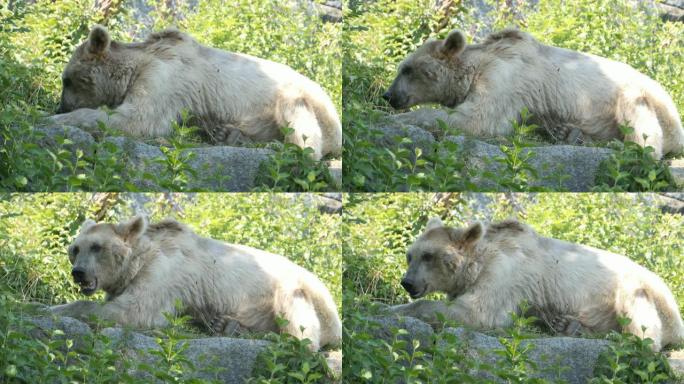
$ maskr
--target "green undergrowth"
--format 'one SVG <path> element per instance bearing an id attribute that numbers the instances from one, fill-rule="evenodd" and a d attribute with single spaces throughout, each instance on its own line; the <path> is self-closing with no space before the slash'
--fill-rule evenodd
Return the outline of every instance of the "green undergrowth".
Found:
<path id="1" fill-rule="evenodd" d="M 421 153 L 416 153 L 407 135 L 399 133 L 395 140 L 374 129 L 384 114 L 393 112 L 381 96 L 395 77 L 398 63 L 429 38 L 443 38 L 453 29 L 464 31 L 470 40 L 481 31 L 516 26 L 530 33 L 543 43 L 598 55 L 626 63 L 659 82 L 669 92 L 680 112 L 684 107 L 684 57 L 678 53 L 684 48 L 684 26 L 680 23 L 662 21 L 656 13 L 626 1 L 599 0 L 551 0 L 534 7 L 521 0 L 513 10 L 509 2 L 501 0 L 487 0 L 493 9 L 485 18 L 462 2 L 453 2 L 448 13 L 428 1 L 381 0 L 372 2 L 352 2 L 347 10 L 343 45 L 344 55 L 343 92 L 344 158 L 355 160 L 344 162 L 344 189 L 354 191 L 404 191 L 409 190 L 494 191 L 499 190 L 530 191 L 539 190 L 540 170 L 530 162 L 535 156 L 534 147 L 543 135 L 533 130 L 502 140 L 505 155 L 493 161 L 504 166 L 503 170 L 491 171 L 489 164 L 473 169 L 465 168 L 468 152 L 439 138 L 433 143 L 420 143 Z M 594 189 L 602 191 L 659 191 L 681 189 L 673 181 L 664 162 L 655 162 L 645 157 L 647 151 L 628 143 L 592 144 L 616 150 L 599 168 Z M 544 183 L 546 190 L 563 191 L 562 180 L 568 177 L 561 168 Z M 438 121 L 433 130 L 445 132 L 453 131 Z M 681 159 L 681 153 L 669 157 Z"/>
<path id="2" fill-rule="evenodd" d="M 286 5 L 274 0 L 247 1 L 239 0 L 228 8 L 219 0 L 204 1 L 192 6 L 186 1 L 175 2 L 171 9 L 165 1 L 147 0 L 151 30 L 143 31 L 131 12 L 132 0 L 118 0 L 94 4 L 88 0 L 51 1 L 41 0 L 34 2 L 3 2 L 0 6 L 0 185 L 5 191 L 62 191 L 93 190 L 104 191 L 169 190 L 176 191 L 199 190 L 198 185 L 213 185 L 224 176 L 222 170 L 194 169 L 188 164 L 196 156 L 191 148 L 208 144 L 197 134 L 175 133 L 169 138 L 148 142 L 159 147 L 164 154 L 152 164 L 140 164 L 134 169 L 125 148 L 101 141 L 90 144 L 80 142 L 76 143 L 58 135 L 52 140 L 46 140 L 45 135 L 34 128 L 44 126 L 43 118 L 54 113 L 60 98 L 62 72 L 76 46 L 85 40 L 93 23 L 106 25 L 115 40 L 130 41 L 139 39 L 151 31 L 173 26 L 189 33 L 202 43 L 218 48 L 245 53 L 286 64 L 320 84 L 330 95 L 339 111 L 341 106 L 341 70 L 340 23 L 325 23 L 317 16 L 295 5 Z M 276 152 L 264 166 L 257 189 L 300 191 L 335 189 L 316 162 L 296 163 L 302 156 L 302 149 L 275 146 Z M 293 176 L 271 180 L 269 170 L 275 167 Z M 105 133 L 120 135 L 101 126 Z M 269 23 L 253 21 L 269 19 Z"/>

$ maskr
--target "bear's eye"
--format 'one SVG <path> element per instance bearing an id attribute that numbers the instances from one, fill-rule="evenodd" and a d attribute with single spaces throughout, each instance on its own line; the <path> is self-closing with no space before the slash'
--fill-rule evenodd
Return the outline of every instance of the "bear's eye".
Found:
<path id="1" fill-rule="evenodd" d="M 422 257 L 423 261 L 424 261 L 428 262 L 433 260 L 434 258 L 434 254 L 430 253 L 424 253 Z"/>
<path id="2" fill-rule="evenodd" d="M 73 246 L 71 252 L 74 256 L 78 255 L 78 254 L 80 250 L 78 246 L 74 246 L 74 248 Z"/>
<path id="3" fill-rule="evenodd" d="M 100 252 L 101 250 L 101 246 L 98 244 L 92 244 L 90 248 L 90 251 L 94 253 Z"/>
<path id="4" fill-rule="evenodd" d="M 63 86 L 66 87 L 70 87 L 72 84 L 72 80 L 70 78 L 66 77 L 67 78 L 63 78 Z"/>
<path id="5" fill-rule="evenodd" d="M 406 66 L 402 68 L 401 73 L 404 75 L 411 75 L 413 71 L 413 68 L 409 66 Z"/>

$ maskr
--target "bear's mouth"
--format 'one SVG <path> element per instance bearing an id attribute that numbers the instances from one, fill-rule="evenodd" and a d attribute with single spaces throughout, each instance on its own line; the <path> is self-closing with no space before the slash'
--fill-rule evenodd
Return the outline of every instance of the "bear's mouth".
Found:
<path id="1" fill-rule="evenodd" d="M 97 278 L 94 279 L 90 281 L 83 281 L 78 283 L 80 288 L 81 292 L 82 293 L 86 295 L 92 295 L 97 289 Z"/>

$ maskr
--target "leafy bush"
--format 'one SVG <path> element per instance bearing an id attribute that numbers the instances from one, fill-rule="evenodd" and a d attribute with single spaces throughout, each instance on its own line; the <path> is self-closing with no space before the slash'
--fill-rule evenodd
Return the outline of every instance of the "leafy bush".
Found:
<path id="1" fill-rule="evenodd" d="M 676 377 L 670 367 L 667 359 L 664 355 L 654 353 L 652 349 L 653 339 L 642 339 L 632 334 L 612 332 L 609 337 L 613 342 L 609 349 L 601 354 L 594 372 L 595 378 L 591 380 L 590 384 L 616 384 L 641 382 L 642 383 L 667 383 Z M 626 325 L 632 320 L 623 318 L 618 320 L 622 327 Z"/>
<path id="2" fill-rule="evenodd" d="M 300 340 L 289 334 L 271 334 L 267 335 L 274 343 L 258 355 L 252 375 L 254 375 L 246 382 L 258 384 L 267 384 L 328 383 L 333 374 L 328 367 L 325 357 L 319 353 L 312 353 L 309 348 L 310 343 L 308 339 Z M 281 326 L 286 326 L 287 320 L 277 319 Z"/>
<path id="3" fill-rule="evenodd" d="M 624 142 L 618 142 L 614 141 L 611 146 L 617 150 L 601 163 L 600 167 L 601 171 L 596 174 L 596 191 L 624 192 L 635 191 L 668 191 L 677 190 L 677 184 L 666 164 L 653 158 L 654 149 L 650 147 L 643 147 L 636 143 L 628 141 Z M 634 130 L 626 126 L 622 132 L 629 132 Z"/>
<path id="4" fill-rule="evenodd" d="M 261 164 L 255 183 L 257 191 L 284 192 L 294 192 L 303 191 L 307 192 L 334 191 L 340 187 L 332 175 L 326 162 L 312 160 L 312 155 L 314 151 L 310 148 L 301 148 L 291 143 L 284 143 L 279 151 L 267 161 Z M 294 129 L 288 128 L 283 130 L 284 137 L 293 133 Z"/>

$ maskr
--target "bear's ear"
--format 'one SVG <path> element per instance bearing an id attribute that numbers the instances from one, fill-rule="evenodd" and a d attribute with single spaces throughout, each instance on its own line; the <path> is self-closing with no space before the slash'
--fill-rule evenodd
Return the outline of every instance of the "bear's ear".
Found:
<path id="1" fill-rule="evenodd" d="M 484 233 L 484 228 L 480 222 L 476 222 L 470 226 L 463 232 L 459 241 L 461 245 L 465 247 L 469 247 L 473 245 L 479 241 L 482 237 Z"/>
<path id="2" fill-rule="evenodd" d="M 95 225 L 96 225 L 96 222 L 94 220 L 90 219 L 86 219 L 82 224 L 80 228 L 79 233 L 83 233 L 90 228 Z"/>
<path id="3" fill-rule="evenodd" d="M 466 45 L 466 41 L 465 37 L 462 32 L 455 30 L 450 33 L 444 41 L 441 49 L 444 54 L 448 56 L 452 56 L 460 54 L 464 50 Z"/>
<path id="4" fill-rule="evenodd" d="M 107 51 L 110 47 L 111 39 L 109 34 L 106 28 L 100 25 L 96 24 L 91 30 L 88 39 L 88 45 L 87 43 L 88 52 L 92 54 L 99 55 Z"/>
<path id="5" fill-rule="evenodd" d="M 137 239 L 144 234 L 147 228 L 147 221 L 145 217 L 141 215 L 137 215 L 125 223 L 121 223 L 116 226 L 116 231 L 125 241 L 129 242 L 133 241 Z"/>
<path id="6" fill-rule="evenodd" d="M 436 228 L 444 226 L 443 222 L 442 221 L 439 217 L 434 217 L 430 218 L 425 228 L 425 231 L 435 228 Z"/>

